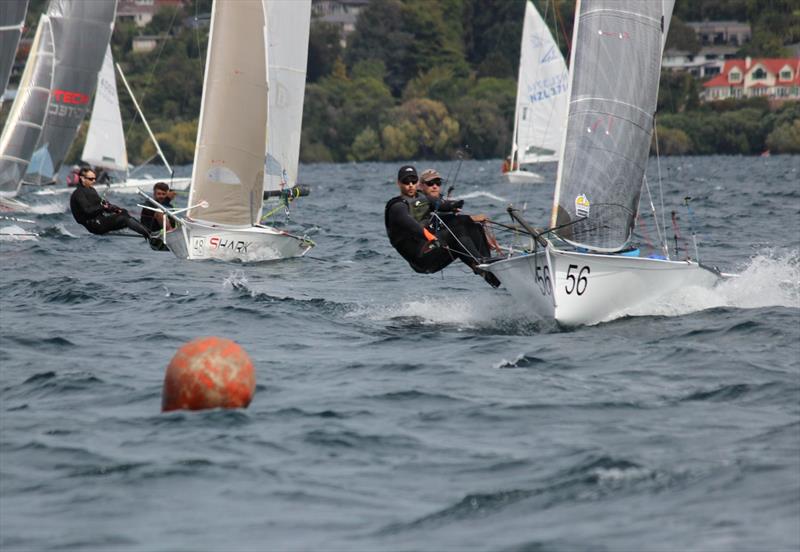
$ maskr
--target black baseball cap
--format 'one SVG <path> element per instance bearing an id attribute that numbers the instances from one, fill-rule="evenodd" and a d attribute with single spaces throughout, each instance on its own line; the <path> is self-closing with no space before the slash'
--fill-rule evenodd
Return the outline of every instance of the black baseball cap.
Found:
<path id="1" fill-rule="evenodd" d="M 406 177 L 412 176 L 418 179 L 418 175 L 416 170 L 414 166 L 409 165 L 405 165 L 400 168 L 398 174 L 398 181 L 402 181 Z"/>

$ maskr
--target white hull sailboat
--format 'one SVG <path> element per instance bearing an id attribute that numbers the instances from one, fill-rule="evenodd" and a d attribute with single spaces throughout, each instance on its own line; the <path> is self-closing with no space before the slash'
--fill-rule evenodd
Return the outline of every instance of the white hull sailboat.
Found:
<path id="1" fill-rule="evenodd" d="M 632 308 L 663 297 L 680 288 L 692 286 L 711 287 L 724 275 L 693 260 L 669 260 L 666 244 L 662 242 L 662 251 L 644 259 L 631 244 L 644 178 L 656 104 L 661 55 L 674 0 L 651 1 L 579 0 L 574 28 L 566 131 L 559 164 L 549 231 L 533 229 L 512 206 L 508 212 L 532 239 L 527 250 L 481 267 L 495 274 L 516 300 L 535 318 L 553 319 L 567 327 L 602 322 L 630 312 Z"/>
<path id="2" fill-rule="evenodd" d="M 188 207 L 185 216 L 176 216 L 177 228 L 163 234 L 163 241 L 177 257 L 190 260 L 213 259 L 229 261 L 256 262 L 303 256 L 314 244 L 311 240 L 260 223 L 267 161 L 273 157 L 268 154 L 268 90 L 272 84 L 268 76 L 268 43 L 277 38 L 269 36 L 267 5 L 271 0 L 257 0 L 246 2 L 214 2 L 198 133 Z M 303 52 L 307 49 L 310 15 L 310 1 L 284 3 L 302 12 L 301 25 L 292 25 L 293 20 L 279 21 L 287 40 L 296 39 Z M 305 73 L 305 53 L 302 68 Z"/>
<path id="3" fill-rule="evenodd" d="M 503 174 L 511 184 L 543 183 L 544 177 L 521 166 L 557 161 L 561 147 L 566 109 L 568 74 L 565 61 L 545 22 L 532 3 L 528 0 L 526 4 L 521 43 L 517 93 L 509 170 Z"/>
<path id="4" fill-rule="evenodd" d="M 489 265 L 488 269 L 497 276 L 518 303 L 525 305 L 531 318 L 555 320 L 565 326 L 589 325 L 613 319 L 631 312 L 633 308 L 663 298 L 676 290 L 688 287 L 710 287 L 719 279 L 719 274 L 693 261 L 679 261 L 564 251 L 548 247 L 533 253 L 514 257 Z"/>

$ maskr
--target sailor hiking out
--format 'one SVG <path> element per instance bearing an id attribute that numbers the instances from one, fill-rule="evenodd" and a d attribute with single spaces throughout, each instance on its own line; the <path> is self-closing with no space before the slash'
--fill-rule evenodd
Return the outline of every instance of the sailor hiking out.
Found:
<path id="1" fill-rule="evenodd" d="M 90 233 L 100 235 L 116 230 L 128 228 L 148 239 L 150 236 L 148 230 L 138 221 L 131 217 L 127 210 L 109 203 L 101 199 L 94 187 L 96 180 L 96 174 L 93 169 L 86 167 L 80 170 L 80 182 L 70 197 L 70 209 L 75 220 L 86 228 Z"/>
<path id="2" fill-rule="evenodd" d="M 476 274 L 480 274 L 493 288 L 500 285 L 499 280 L 491 274 L 478 268 L 478 264 L 487 260 L 490 255 L 490 248 L 480 223 L 487 218 L 482 215 L 471 216 L 458 214 L 458 209 L 463 205 L 463 201 L 458 202 L 442 200 L 436 195 L 429 197 L 417 191 L 419 177 L 414 166 L 407 165 L 400 168 L 397 181 L 400 194 L 389 201 L 385 208 L 385 226 L 391 244 L 417 273 L 435 273 L 445 268 L 457 258 L 469 266 Z M 430 170 L 423 173 L 430 181 L 437 180 L 432 175 L 438 176 L 438 172 Z M 433 187 L 441 187 L 441 177 Z"/>

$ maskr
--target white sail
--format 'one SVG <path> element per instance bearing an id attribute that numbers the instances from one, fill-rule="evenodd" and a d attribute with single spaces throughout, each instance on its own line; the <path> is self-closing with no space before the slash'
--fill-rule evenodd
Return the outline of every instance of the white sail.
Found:
<path id="1" fill-rule="evenodd" d="M 521 45 L 515 118 L 514 142 L 512 146 L 512 162 L 521 164 L 554 161 L 558 160 L 563 135 L 567 104 L 568 73 L 565 61 L 545 22 L 529 0 L 526 5 Z"/>
<path id="2" fill-rule="evenodd" d="M 4 93 L 8 84 L 24 22 L 27 9 L 28 0 L 6 0 L 0 3 L 0 106 L 2 106 Z"/>
<path id="3" fill-rule="evenodd" d="M 27 62 L 22 76 L 17 94 L 0 138 L 0 196 L 12 197 L 17 194 L 21 185 L 23 176 L 29 164 L 44 125 L 53 77 L 53 39 L 49 16 L 41 15 Z"/>
<path id="4" fill-rule="evenodd" d="M 103 65 L 99 74 L 92 113 L 85 143 L 81 159 L 90 164 L 112 170 L 123 171 L 128 170 L 128 160 L 119 103 L 112 53 L 109 45 L 106 51 Z"/>
<path id="5" fill-rule="evenodd" d="M 297 180 L 302 119 L 311 13 L 311 0 L 266 0 L 268 28 L 267 40 L 269 73 L 269 124 L 265 181 L 265 189 L 272 190 L 294 186 Z"/>
<path id="6" fill-rule="evenodd" d="M 190 209 L 189 218 L 217 224 L 249 226 L 259 222 L 262 201 L 267 134 L 267 109 L 268 95 L 266 50 L 265 46 L 266 18 L 261 0 L 247 0 L 234 2 L 215 2 L 213 6 L 198 132 L 189 203 L 193 206 L 206 201 L 209 207 Z"/>

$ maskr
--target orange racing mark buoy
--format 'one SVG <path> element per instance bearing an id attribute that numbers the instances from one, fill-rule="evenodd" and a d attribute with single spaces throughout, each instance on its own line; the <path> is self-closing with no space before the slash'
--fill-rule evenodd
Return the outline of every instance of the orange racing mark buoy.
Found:
<path id="1" fill-rule="evenodd" d="M 198 338 L 182 346 L 170 361 L 166 371 L 162 394 L 162 412 L 180 409 L 195 410 L 213 408 L 246 408 L 251 401 L 255 388 L 255 375 L 252 362 L 247 354 L 238 344 L 228 339 L 212 336 Z"/>

